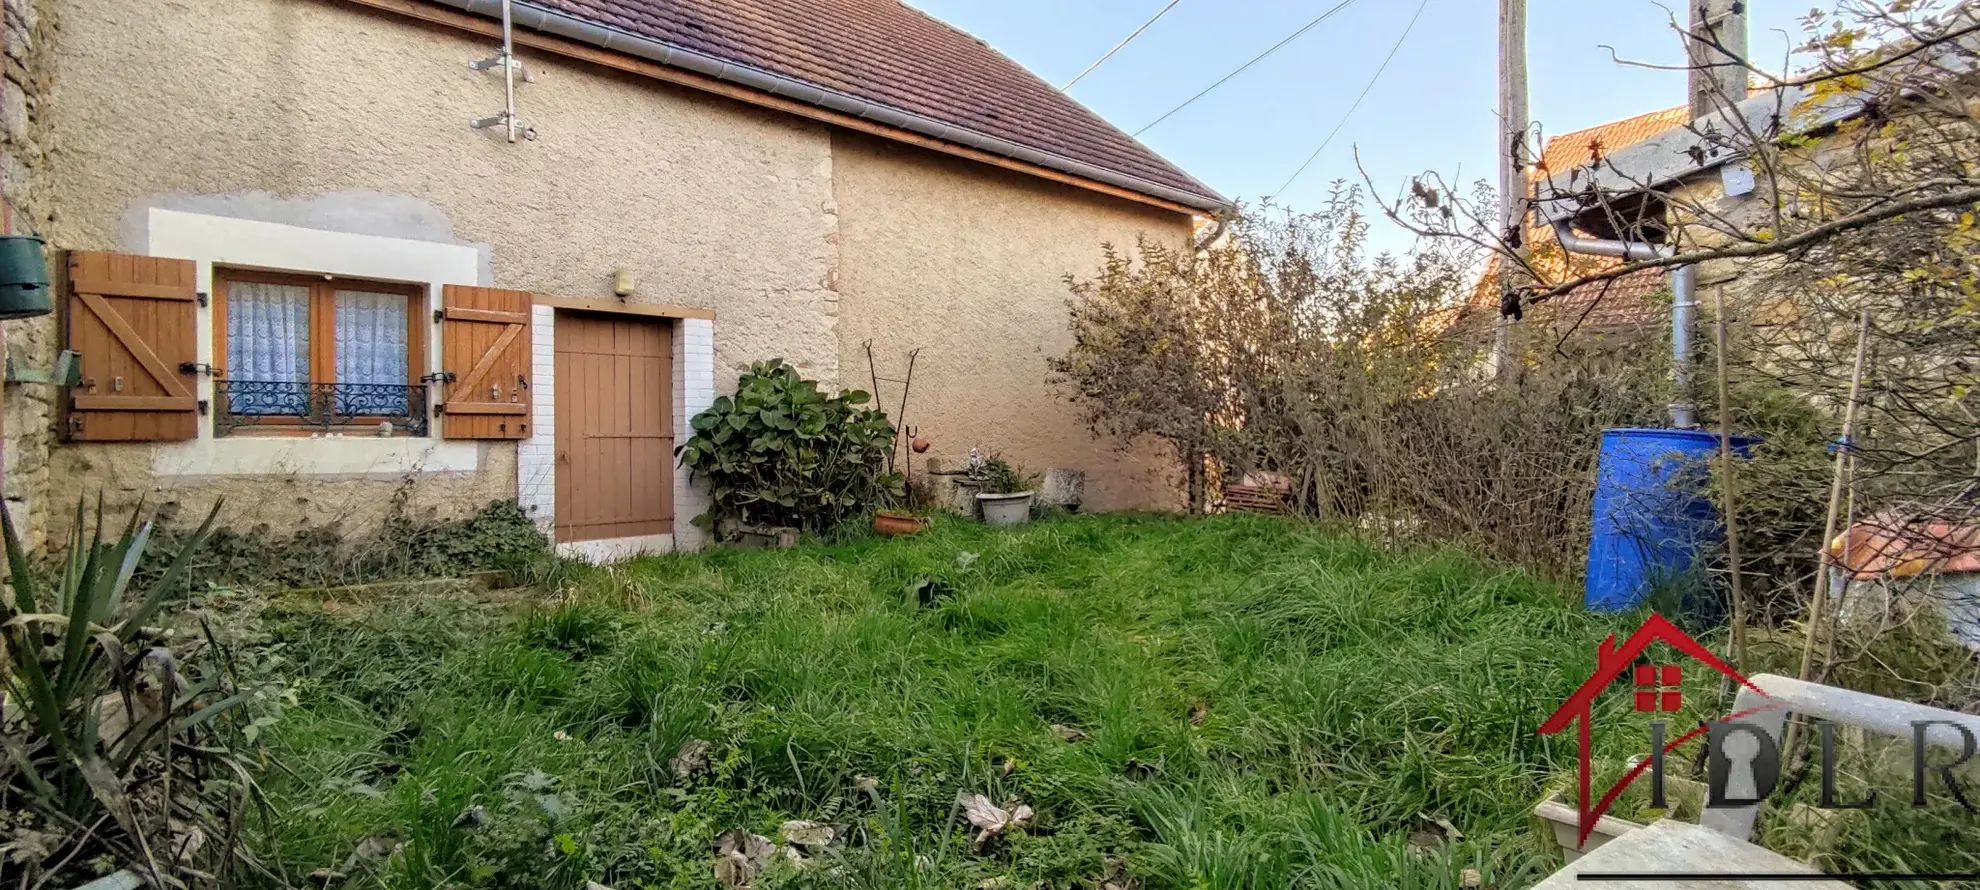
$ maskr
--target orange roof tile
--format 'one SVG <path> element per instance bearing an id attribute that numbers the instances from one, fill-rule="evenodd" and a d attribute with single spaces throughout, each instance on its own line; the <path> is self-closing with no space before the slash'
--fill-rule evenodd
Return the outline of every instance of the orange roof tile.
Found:
<path id="1" fill-rule="evenodd" d="M 1688 120 L 1688 109 L 1682 106 L 1652 112 L 1560 135 L 1548 140 L 1537 163 L 1529 171 L 1528 180 L 1536 180 L 1586 164 L 1598 157 L 1651 138 L 1686 124 Z"/>
<path id="2" fill-rule="evenodd" d="M 1539 159 L 1526 173 L 1530 183 L 1588 163 L 1597 158 L 1687 124 L 1689 110 L 1681 105 L 1563 134 L 1548 139 Z M 1615 280 L 1586 285 L 1547 301 L 1555 318 L 1581 321 L 1585 327 L 1596 328 L 1636 325 L 1661 314 L 1648 301 L 1664 287 L 1664 274 L 1647 269 Z M 1500 297 L 1496 283 L 1500 257 L 1492 256 L 1456 324 L 1464 324 L 1470 316 L 1487 313 L 1496 318 Z M 1559 273 L 1587 274 L 1619 263 L 1615 260 L 1575 256 L 1570 263 L 1535 261 L 1542 265 L 1564 266 Z M 1528 226 L 1528 244 L 1537 248 L 1554 241 L 1551 230 L 1543 226 Z"/>

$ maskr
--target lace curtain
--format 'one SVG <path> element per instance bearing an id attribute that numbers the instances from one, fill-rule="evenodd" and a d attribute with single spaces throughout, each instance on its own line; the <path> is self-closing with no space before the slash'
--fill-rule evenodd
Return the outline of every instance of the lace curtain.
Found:
<path id="1" fill-rule="evenodd" d="M 335 359 L 337 390 L 337 414 L 346 416 L 370 414 L 392 416 L 407 414 L 408 352 L 408 298 L 402 294 L 339 290 L 335 292 Z"/>
<path id="2" fill-rule="evenodd" d="M 240 415 L 315 417 L 310 398 L 311 343 L 310 332 L 311 289 L 305 286 L 234 281 L 227 292 L 227 375 L 233 386 L 228 410 Z M 345 417 L 370 415 L 397 416 L 407 414 L 407 384 L 409 379 L 408 298 L 402 294 L 341 290 L 334 291 L 334 414 Z"/>
<path id="3" fill-rule="evenodd" d="M 232 396 L 229 408 L 233 413 L 260 416 L 304 415 L 308 413 L 310 288 L 301 286 L 234 281 L 227 292 L 227 345 L 226 370 L 230 381 L 248 385 Z"/>

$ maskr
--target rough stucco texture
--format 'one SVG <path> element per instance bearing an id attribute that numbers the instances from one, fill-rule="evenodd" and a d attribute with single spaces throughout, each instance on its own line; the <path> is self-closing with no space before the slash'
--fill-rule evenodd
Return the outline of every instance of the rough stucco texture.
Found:
<path id="1" fill-rule="evenodd" d="M 1066 467 L 1086 472 L 1086 508 L 1095 510 L 1180 508 L 1174 460 L 1145 450 L 1123 455 L 1111 442 L 1095 440 L 1048 384 L 1047 359 L 1069 349 L 1066 274 L 1089 276 L 1099 271 L 1101 244 L 1132 245 L 1140 235 L 1179 246 L 1189 234 L 1187 217 L 853 134 L 834 136 L 834 181 L 840 225 L 840 365 L 847 385 L 869 385 L 864 342 L 871 339 L 882 377 L 902 377 L 910 350 L 920 348 L 905 422 L 933 442 L 927 456 L 960 468 L 973 447 L 1006 457 L 1030 472 Z M 881 394 L 890 411 L 899 403 L 900 385 L 881 381 Z"/>
<path id="2" fill-rule="evenodd" d="M 608 297 L 615 268 L 637 273 L 640 301 L 714 308 L 721 322 L 717 376 L 759 354 L 780 353 L 822 379 L 836 380 L 834 262 L 830 138 L 822 126 L 539 54 L 524 59 L 536 82 L 518 86 L 520 115 L 539 137 L 516 146 L 467 122 L 502 110 L 501 78 L 466 67 L 494 50 L 483 40 L 327 0 L 180 0 L 138 5 L 122 0 L 66 0 L 52 119 L 59 153 L 49 172 L 60 204 L 52 235 L 65 247 L 115 249 L 124 215 L 154 204 L 169 207 L 171 193 L 214 195 L 263 191 L 298 199 L 347 188 L 410 195 L 438 207 L 463 242 L 493 244 L 494 285 L 557 296 Z"/>
<path id="3" fill-rule="evenodd" d="M 478 471 L 393 475 L 313 476 L 298 475 L 182 477 L 166 481 L 152 474 L 152 447 L 144 444 L 119 445 L 99 444 L 57 446 L 49 456 L 53 475 L 47 529 L 53 544 L 69 533 L 72 512 L 79 496 L 93 500 L 99 489 L 111 513 L 126 512 L 139 501 L 176 511 L 179 520 L 195 525 L 219 498 L 225 500 L 221 524 L 241 532 L 262 527 L 279 537 L 310 528 L 333 528 L 359 537 L 395 513 L 419 521 L 465 516 L 492 502 L 516 497 L 516 449 L 510 442 L 479 443 Z"/>
<path id="4" fill-rule="evenodd" d="M 48 233 L 58 247 L 142 252 L 143 210 L 158 206 L 373 234 L 488 245 L 494 285 L 580 299 L 609 297 L 614 269 L 631 269 L 640 282 L 635 301 L 713 308 L 718 313 L 717 380 L 730 385 L 751 359 L 780 354 L 829 384 L 838 380 L 830 137 L 823 126 L 540 54 L 525 58 L 535 82 L 519 86 L 519 112 L 539 138 L 516 145 L 467 124 L 502 109 L 501 78 L 466 66 L 494 51 L 484 40 L 327 0 L 186 0 L 135 4 L 122 0 L 61 0 L 64 25 L 57 38 L 50 163 L 38 185 L 55 209 Z M 56 479 L 43 514 L 60 517 L 77 494 L 104 485 L 114 500 L 204 498 L 215 492 L 253 495 L 259 483 L 280 485 L 282 503 L 260 511 L 316 518 L 375 516 L 400 483 L 386 480 L 152 480 L 148 445 L 74 445 L 55 448 Z M 424 477 L 414 486 L 420 500 L 457 513 L 515 493 L 514 445 L 489 446 L 478 478 Z M 341 213 L 333 198 L 347 194 L 377 194 L 379 201 Z M 435 216 L 452 227 L 452 239 L 435 239 Z"/>

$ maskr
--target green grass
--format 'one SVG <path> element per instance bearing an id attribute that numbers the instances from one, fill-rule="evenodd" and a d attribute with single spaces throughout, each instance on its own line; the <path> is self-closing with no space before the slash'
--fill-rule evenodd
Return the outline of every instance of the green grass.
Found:
<path id="1" fill-rule="evenodd" d="M 1065 519 L 1006 533 L 950 521 L 915 539 L 653 559 L 581 576 L 571 594 L 520 613 L 440 600 L 402 601 L 328 615 L 304 610 L 277 623 L 294 699 L 269 733 L 267 785 L 278 812 L 266 844 L 295 878 L 319 867 L 348 875 L 351 886 L 712 887 L 710 842 L 735 826 L 769 836 L 788 818 L 850 824 L 859 832 L 841 860 L 803 871 L 774 867 L 757 886 L 1028 887 L 1457 887 L 1464 869 L 1478 869 L 1492 886 L 1523 886 L 1559 866 L 1559 854 L 1526 823 L 1531 806 L 1573 762 L 1571 740 L 1540 738 L 1533 730 L 1593 668 L 1595 642 L 1623 624 L 1564 607 L 1560 588 L 1447 551 L 1392 555 L 1310 525 L 1247 516 L 1198 520 L 1114 516 Z M 1040 814 L 1030 829 L 978 848 L 953 806 L 959 790 L 1028 803 Z M 709 774 L 677 782 L 668 761 L 690 739 L 712 741 Z M 1450 820 L 1464 839 L 1427 854 L 1406 843 L 1425 816 Z M 1054 723 L 1087 734 L 1069 743 Z"/>

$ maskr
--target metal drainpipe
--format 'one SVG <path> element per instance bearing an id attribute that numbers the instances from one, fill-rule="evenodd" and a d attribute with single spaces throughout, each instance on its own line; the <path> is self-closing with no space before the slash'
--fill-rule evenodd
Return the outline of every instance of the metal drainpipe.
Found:
<path id="1" fill-rule="evenodd" d="M 1668 272 L 1673 294 L 1672 368 L 1679 400 L 1669 405 L 1672 425 L 1676 429 L 1696 429 L 1695 405 L 1683 400 L 1689 389 L 1692 357 L 1691 343 L 1697 305 L 1695 292 L 1696 270 L 1692 265 L 1675 266 Z M 1572 253 L 1636 260 L 1666 258 L 1675 254 L 1671 247 L 1640 242 L 1615 241 L 1583 237 L 1575 233 L 1570 220 L 1559 220 L 1553 223 L 1557 240 L 1567 252 Z"/>

